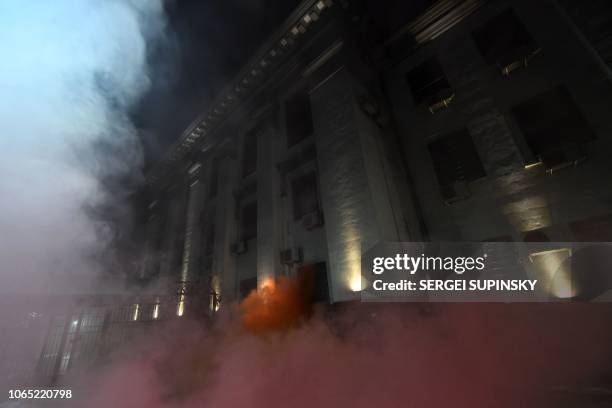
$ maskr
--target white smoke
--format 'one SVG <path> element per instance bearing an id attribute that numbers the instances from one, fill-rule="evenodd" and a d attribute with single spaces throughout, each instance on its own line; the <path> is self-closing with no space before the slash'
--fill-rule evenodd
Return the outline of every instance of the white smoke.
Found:
<path id="1" fill-rule="evenodd" d="M 150 86 L 147 63 L 147 47 L 162 38 L 165 27 L 162 0 L 0 0 L 0 293 L 36 292 L 90 286 L 99 271 L 90 258 L 107 244 L 99 233 L 101 229 L 84 211 L 84 204 L 105 199 L 98 176 L 126 174 L 136 177 L 140 174 L 142 155 L 136 132 L 127 113 Z M 108 148 L 111 157 L 90 155 L 91 146 L 102 144 Z"/>

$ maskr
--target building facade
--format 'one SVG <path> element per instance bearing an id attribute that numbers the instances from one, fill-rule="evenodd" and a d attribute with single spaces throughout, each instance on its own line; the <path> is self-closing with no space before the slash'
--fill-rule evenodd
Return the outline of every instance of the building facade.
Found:
<path id="1" fill-rule="evenodd" d="M 441 0 L 424 2 L 388 31 L 392 5 L 367 1 L 304 1 L 201 116 L 191 124 L 147 177 L 151 194 L 143 265 L 138 278 L 158 287 L 161 295 L 173 297 L 175 314 L 211 312 L 241 298 L 270 279 L 315 270 L 316 299 L 332 303 L 358 299 L 361 252 L 381 241 L 531 241 L 609 241 L 612 234 L 612 190 L 606 177 L 612 173 L 612 122 L 608 114 L 612 101 L 611 7 L 603 0 L 581 5 L 568 1 Z"/>
<path id="2" fill-rule="evenodd" d="M 338 303 L 359 299 L 361 253 L 381 241 L 612 241 L 612 117 L 612 8 L 607 0 L 580 2 L 568 0 L 448 0 L 408 2 L 305 0 L 201 115 L 180 136 L 163 159 L 148 174 L 149 205 L 142 264 L 131 280 L 145 289 L 139 295 L 94 297 L 74 302 L 52 317 L 36 371 L 41 383 L 57 383 L 70 373 L 99 361 L 119 345 L 149 332 L 159 322 L 186 316 L 205 317 L 241 299 L 271 279 L 308 273 L 314 277 L 314 302 Z"/>

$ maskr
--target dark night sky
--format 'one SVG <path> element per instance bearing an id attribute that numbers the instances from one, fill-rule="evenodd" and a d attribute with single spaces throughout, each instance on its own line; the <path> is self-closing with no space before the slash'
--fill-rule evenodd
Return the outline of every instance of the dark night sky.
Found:
<path id="1" fill-rule="evenodd" d="M 206 106 L 208 101 L 213 98 L 242 67 L 263 42 L 271 35 L 301 1 L 295 0 L 174 0 L 167 2 L 167 13 L 169 17 L 169 39 L 154 50 L 150 58 L 152 65 L 152 87 L 134 114 L 136 124 L 142 131 L 145 148 L 150 161 L 155 161 L 165 149 Z"/>

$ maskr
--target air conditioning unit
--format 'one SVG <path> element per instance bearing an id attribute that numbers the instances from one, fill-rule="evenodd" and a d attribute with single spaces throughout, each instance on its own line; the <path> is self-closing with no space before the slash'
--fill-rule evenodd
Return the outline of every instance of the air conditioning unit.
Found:
<path id="1" fill-rule="evenodd" d="M 303 259 L 303 255 L 302 248 L 298 247 L 294 247 L 281 251 L 280 254 L 281 264 L 287 265 L 300 264 Z"/>
<path id="2" fill-rule="evenodd" d="M 237 242 L 232 244 L 231 243 L 230 250 L 231 254 L 234 255 L 238 255 L 246 253 L 248 249 L 247 242 L 246 240 L 241 240 Z"/>
<path id="3" fill-rule="evenodd" d="M 441 191 L 445 204 L 449 205 L 455 202 L 463 200 L 469 198 L 471 195 L 467 182 L 463 180 L 459 180 L 461 181 L 456 181 L 451 184 L 441 187 Z"/>
<path id="4" fill-rule="evenodd" d="M 319 227 L 323 225 L 324 221 L 323 220 L 323 214 L 319 211 L 315 211 L 302 216 L 302 223 L 305 229 L 310 231 Z"/>

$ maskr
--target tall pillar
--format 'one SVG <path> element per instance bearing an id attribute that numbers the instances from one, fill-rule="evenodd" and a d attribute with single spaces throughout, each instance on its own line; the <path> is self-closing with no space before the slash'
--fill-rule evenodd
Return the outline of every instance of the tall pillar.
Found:
<path id="1" fill-rule="evenodd" d="M 236 299 L 237 293 L 237 282 L 235 260 L 230 251 L 230 247 L 236 240 L 235 200 L 232 189 L 232 182 L 236 177 L 235 173 L 236 169 L 235 158 L 230 155 L 219 159 L 219 178 L 218 191 L 215 208 L 215 234 L 213 255 L 212 278 L 212 289 L 217 293 L 221 293 L 221 305 L 226 304 Z"/>
<path id="2" fill-rule="evenodd" d="M 328 276 L 332 291 L 332 302 L 356 299 L 360 289 L 361 251 L 374 245 L 381 240 L 397 240 L 399 235 L 392 213 L 391 201 L 385 183 L 389 182 L 377 162 L 379 157 L 371 138 L 375 137 L 361 121 L 355 99 L 356 84 L 347 71 L 342 69 L 311 93 L 318 165 L 320 174 L 321 198 L 324 215 L 328 250 Z"/>
<path id="3" fill-rule="evenodd" d="M 184 215 L 183 213 L 184 201 L 184 194 L 183 185 L 182 183 L 169 189 L 166 193 L 167 207 L 166 220 L 162 245 L 162 251 L 160 265 L 160 278 L 170 293 L 174 292 L 174 279 L 178 274 L 180 267 L 176 261 L 177 257 L 181 255 L 176 253 L 177 247 L 176 243 L 179 239 L 180 229 Z"/>
<path id="4" fill-rule="evenodd" d="M 205 190 L 203 181 L 200 179 L 198 174 L 194 170 L 194 173 L 189 175 L 190 179 L 188 189 L 188 196 L 184 234 L 184 241 L 180 275 L 179 282 L 179 302 L 177 308 L 177 315 L 182 316 L 184 312 L 188 302 L 193 303 L 188 299 L 192 289 L 197 283 L 200 273 L 199 269 L 201 266 L 199 262 L 199 258 L 201 251 L 201 241 L 200 214 L 202 210 Z"/>
<path id="5" fill-rule="evenodd" d="M 258 211 L 257 246 L 257 269 L 258 285 L 261 286 L 265 282 L 279 276 L 281 270 L 280 259 L 280 234 L 281 222 L 279 218 L 280 208 L 280 189 L 278 171 L 276 167 L 277 129 L 274 123 L 274 115 L 269 115 L 265 120 L 258 135 L 257 204 Z"/>

